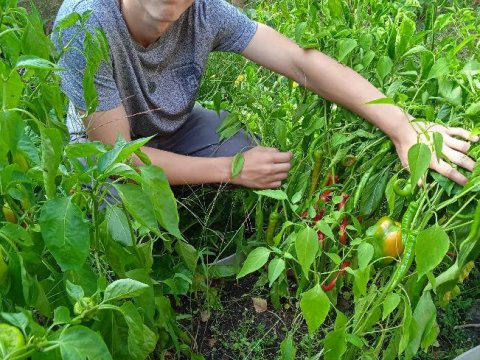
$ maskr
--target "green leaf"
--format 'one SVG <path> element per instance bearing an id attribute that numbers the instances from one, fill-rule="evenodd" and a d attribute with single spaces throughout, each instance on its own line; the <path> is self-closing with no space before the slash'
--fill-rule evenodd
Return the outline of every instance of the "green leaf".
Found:
<path id="1" fill-rule="evenodd" d="M 149 287 L 148 285 L 138 281 L 131 279 L 119 279 L 109 284 L 105 290 L 104 294 L 103 303 L 109 302 L 115 300 L 125 299 L 134 297 L 138 295 L 145 289 Z"/>
<path id="2" fill-rule="evenodd" d="M 245 159 L 243 153 L 237 153 L 233 158 L 231 172 L 231 179 L 234 179 L 239 175 L 243 168 Z"/>
<path id="3" fill-rule="evenodd" d="M 382 320 L 385 320 L 389 314 L 393 312 L 398 306 L 401 300 L 400 296 L 395 293 L 391 293 L 386 296 L 386 297 L 383 303 L 383 311 Z"/>
<path id="4" fill-rule="evenodd" d="M 127 142 L 120 136 L 115 145 L 113 149 L 103 154 L 99 157 L 98 164 L 98 168 L 100 172 L 106 172 L 109 167 L 116 163 L 119 163 L 124 161 L 143 146 L 153 137 L 146 138 L 142 138 L 129 142 Z"/>
<path id="5" fill-rule="evenodd" d="M 78 301 L 85 296 L 85 295 L 84 291 L 82 287 L 78 285 L 73 283 L 67 279 L 66 282 L 66 289 L 68 296 L 76 302 Z"/>
<path id="6" fill-rule="evenodd" d="M 115 184 L 114 186 L 117 190 L 126 208 L 136 221 L 145 226 L 151 231 L 158 235 L 160 234 L 156 219 L 153 205 L 149 197 L 138 185 L 132 184 Z"/>
<path id="7" fill-rule="evenodd" d="M 425 47 L 421 45 L 417 45 L 406 51 L 402 56 L 404 58 L 414 54 L 420 53 L 426 51 L 427 51 Z"/>
<path id="8" fill-rule="evenodd" d="M 242 122 L 239 120 L 239 116 L 235 113 L 229 113 L 223 120 L 219 127 L 218 126 L 217 132 L 219 136 L 219 140 L 220 142 L 229 138 L 233 136 L 241 130 L 243 126 Z"/>
<path id="9" fill-rule="evenodd" d="M 274 190 L 268 189 L 266 190 L 262 190 L 254 191 L 254 193 L 268 197 L 273 199 L 280 200 L 288 200 L 288 196 L 287 195 L 284 191 L 280 190 Z"/>
<path id="10" fill-rule="evenodd" d="M 389 56 L 382 56 L 379 60 L 377 64 L 376 71 L 378 78 L 381 84 L 383 85 L 384 79 L 390 74 L 393 67 L 393 63 Z"/>
<path id="11" fill-rule="evenodd" d="M 312 288 L 302 294 L 300 302 L 300 307 L 302 314 L 306 321 L 308 329 L 310 335 L 313 335 L 318 328 L 322 325 L 326 318 L 330 309 L 330 301 L 327 295 L 324 293 L 319 284 L 317 284 Z"/>
<path id="12" fill-rule="evenodd" d="M 43 177 L 46 194 L 48 199 L 54 198 L 56 194 L 56 185 L 55 181 L 62 154 L 63 146 L 62 137 L 59 129 L 53 128 L 42 129 L 41 132 L 42 167 L 43 173 Z"/>
<path id="13" fill-rule="evenodd" d="M 96 141 L 91 141 L 83 143 L 74 143 L 68 144 L 65 148 L 65 153 L 69 159 L 73 159 L 81 157 L 87 157 L 104 153 L 106 152 L 104 144 L 100 142 Z"/>
<path id="14" fill-rule="evenodd" d="M 317 235 L 315 231 L 307 226 L 297 233 L 295 240 L 295 249 L 297 258 L 307 279 L 309 276 L 309 270 L 315 259 L 319 250 L 319 245 Z"/>
<path id="15" fill-rule="evenodd" d="M 400 26 L 399 33 L 400 38 L 396 46 L 395 55 L 397 59 L 401 57 L 405 52 L 416 31 L 416 26 L 415 22 L 405 15 Z"/>
<path id="16" fill-rule="evenodd" d="M 157 339 L 155 333 L 146 326 L 143 319 L 138 310 L 132 302 L 127 302 L 121 306 L 121 311 L 124 317 L 128 327 L 128 351 L 130 355 L 129 358 L 133 360 L 142 360 L 147 359 L 149 354 L 155 350 Z"/>
<path id="17" fill-rule="evenodd" d="M 335 240 L 335 236 L 331 228 L 324 220 L 319 220 L 315 225 L 315 227 L 319 229 L 325 236 L 332 240 Z"/>
<path id="18" fill-rule="evenodd" d="M 363 216 L 368 216 L 372 214 L 380 205 L 386 188 L 389 172 L 389 168 L 387 167 L 380 172 L 370 177 L 367 183 L 360 199 L 360 214 Z"/>
<path id="19" fill-rule="evenodd" d="M 178 226 L 179 219 L 176 200 L 168 182 L 168 180 L 163 170 L 155 166 L 141 166 L 142 183 L 142 187 L 144 191 L 149 197 L 154 208 L 156 218 L 162 227 L 178 239 L 183 239 Z"/>
<path id="20" fill-rule="evenodd" d="M 25 124 L 23 120 L 19 114 L 12 111 L 2 111 L 0 114 L 0 131 L 2 135 L 0 138 L 0 151 L 6 154 L 8 151 L 15 152 L 24 135 Z"/>
<path id="21" fill-rule="evenodd" d="M 199 256 L 198 252 L 195 248 L 195 247 L 190 244 L 180 240 L 181 241 L 177 241 L 175 245 L 175 249 L 180 257 L 187 267 L 192 273 L 194 273 L 196 268 L 197 262 Z"/>
<path id="22" fill-rule="evenodd" d="M 107 224 L 108 234 L 110 235 L 111 239 L 122 244 L 126 246 L 132 246 L 133 242 L 132 235 L 129 226 L 127 217 L 122 209 L 115 206 L 110 206 L 107 210 L 105 217 Z"/>
<path id="23" fill-rule="evenodd" d="M 425 173 L 429 167 L 431 160 L 431 152 L 428 146 L 422 143 L 419 143 L 414 145 L 409 149 L 408 154 L 408 160 L 410 172 L 410 178 L 413 185 L 417 184 L 419 180 Z"/>
<path id="24" fill-rule="evenodd" d="M 45 59 L 32 55 L 23 55 L 18 58 L 16 65 L 16 69 L 23 68 L 29 68 L 47 70 L 63 70 L 63 68 L 59 67 L 55 64 Z"/>
<path id="25" fill-rule="evenodd" d="M 357 250 L 357 255 L 358 259 L 359 269 L 363 271 L 369 264 L 373 257 L 374 253 L 374 247 L 370 243 L 364 242 L 360 244 Z"/>
<path id="26" fill-rule="evenodd" d="M 443 146 L 443 136 L 442 134 L 438 132 L 434 132 L 433 134 L 434 148 L 435 154 L 438 162 L 442 158 L 442 154 L 443 154 L 442 150 Z"/>
<path id="27" fill-rule="evenodd" d="M 397 105 L 396 104 L 396 103 L 394 100 L 394 99 L 386 97 L 387 98 L 381 98 L 370 101 L 364 104 L 368 105 L 383 104 Z"/>
<path id="28" fill-rule="evenodd" d="M 445 256 L 449 248 L 450 243 L 449 238 L 445 231 L 439 225 L 434 225 L 422 231 L 418 234 L 415 249 L 415 259 L 419 278 L 428 272 L 431 271 L 437 267 Z"/>
<path id="29" fill-rule="evenodd" d="M 476 103 L 471 104 L 467 109 L 464 114 L 466 115 L 464 116 L 474 117 L 478 115 L 480 115 L 480 102 L 476 102 Z"/>
<path id="30" fill-rule="evenodd" d="M 15 108 L 19 105 L 22 95 L 25 86 L 21 77 L 17 71 L 12 71 L 7 78 L 3 80 L 3 84 L 0 83 L 0 99 L 5 102 L 4 105 L 6 109 L 11 109 Z"/>
<path id="31" fill-rule="evenodd" d="M 270 288 L 274 282 L 275 282 L 285 269 L 285 261 L 281 258 L 275 258 L 269 263 L 268 270 L 268 276 L 269 282 Z"/>
<path id="32" fill-rule="evenodd" d="M 431 295 L 429 291 L 423 293 L 417 305 L 413 314 L 413 320 L 416 325 L 416 331 L 411 336 L 411 340 L 408 345 L 406 354 L 407 358 L 412 355 L 416 354 L 424 336 L 424 335 L 428 335 L 432 327 L 436 325 L 436 309 L 435 305 L 432 300 Z"/>
<path id="33" fill-rule="evenodd" d="M 328 3 L 328 8 L 333 18 L 341 18 L 343 14 L 342 2 L 339 0 L 328 0 L 327 5 Z"/>
<path id="34" fill-rule="evenodd" d="M 430 70 L 429 74 L 428 75 L 427 80 L 440 78 L 446 75 L 448 75 L 449 71 L 448 61 L 444 58 L 439 58 L 434 64 Z"/>
<path id="35" fill-rule="evenodd" d="M 344 327 L 328 333 L 325 338 L 324 351 L 324 360 L 341 360 L 343 355 L 346 351 L 346 331 Z"/>
<path id="36" fill-rule="evenodd" d="M 281 356 L 280 360 L 295 360 L 296 358 L 296 349 L 292 334 L 289 334 L 282 342 L 280 345 L 281 355 Z"/>
<path id="37" fill-rule="evenodd" d="M 63 271 L 80 269 L 87 259 L 90 249 L 90 228 L 89 223 L 84 220 L 82 210 L 70 200 L 72 198 L 60 198 L 47 201 L 42 207 L 39 222 L 43 239 L 47 248 L 51 253 Z"/>
<path id="38" fill-rule="evenodd" d="M 337 43 L 337 59 L 340 63 L 341 62 L 346 59 L 349 54 L 356 48 L 358 44 L 356 40 L 354 39 L 349 38 L 347 39 L 339 39 Z"/>
<path id="39" fill-rule="evenodd" d="M 61 331 L 58 339 L 56 343 L 60 348 L 61 355 L 63 360 L 84 360 L 88 359 L 105 360 L 111 360 L 112 358 L 108 349 L 103 340 L 99 334 L 83 326 L 73 326 Z"/>
<path id="40" fill-rule="evenodd" d="M 64 306 L 60 306 L 54 309 L 54 324 L 58 325 L 62 324 L 66 324 L 70 322 L 71 321 L 70 312 L 68 308 Z"/>
<path id="41" fill-rule="evenodd" d="M 265 265 L 268 260 L 270 254 L 270 250 L 264 247 L 259 247 L 254 249 L 254 250 L 250 252 L 241 269 L 237 276 L 237 280 L 238 279 L 259 269 L 264 265 Z"/>

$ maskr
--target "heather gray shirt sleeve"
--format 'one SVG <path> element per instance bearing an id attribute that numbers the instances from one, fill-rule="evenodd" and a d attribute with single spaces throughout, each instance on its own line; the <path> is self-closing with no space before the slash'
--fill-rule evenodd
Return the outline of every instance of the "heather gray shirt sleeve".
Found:
<path id="1" fill-rule="evenodd" d="M 212 29 L 216 31 L 212 50 L 215 51 L 234 52 L 239 53 L 243 51 L 252 39 L 257 29 L 257 23 L 250 19 L 237 8 L 223 0 L 209 0 L 208 4 L 210 8 L 208 19 Z"/>

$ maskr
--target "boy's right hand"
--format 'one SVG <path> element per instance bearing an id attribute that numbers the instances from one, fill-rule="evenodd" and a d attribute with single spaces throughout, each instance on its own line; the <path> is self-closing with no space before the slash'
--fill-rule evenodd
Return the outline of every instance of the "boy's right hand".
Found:
<path id="1" fill-rule="evenodd" d="M 244 165 L 239 175 L 230 181 L 233 184 L 251 188 L 257 188 L 261 189 L 276 188 L 281 186 L 283 180 L 287 178 L 291 166 L 290 162 L 292 158 L 292 152 L 281 152 L 275 148 L 271 148 L 258 146 L 249 150 L 244 153 Z"/>

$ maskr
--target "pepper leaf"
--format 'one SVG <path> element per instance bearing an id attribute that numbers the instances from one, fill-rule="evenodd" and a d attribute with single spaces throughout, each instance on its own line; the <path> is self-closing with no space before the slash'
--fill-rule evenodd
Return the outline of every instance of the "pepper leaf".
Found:
<path id="1" fill-rule="evenodd" d="M 316 284 L 313 288 L 303 293 L 300 302 L 300 306 L 302 314 L 306 321 L 309 333 L 311 335 L 322 325 L 326 318 L 330 309 L 330 301 L 327 295 L 324 293 L 319 284 Z"/>
<path id="2" fill-rule="evenodd" d="M 437 225 L 435 225 L 422 231 L 418 235 L 415 250 L 415 258 L 419 279 L 425 274 L 438 266 L 447 253 L 450 243 L 449 238 L 445 231 Z"/>
<path id="3" fill-rule="evenodd" d="M 232 164 L 231 175 L 231 179 L 234 179 L 239 175 L 243 168 L 245 160 L 244 157 L 243 153 L 237 153 L 233 158 Z"/>
<path id="4" fill-rule="evenodd" d="M 411 176 L 410 176 L 412 184 L 416 184 L 419 180 L 425 173 L 429 167 L 431 160 L 432 155 L 430 150 L 428 146 L 422 143 L 419 143 L 414 145 L 409 149 L 408 154 L 408 160 Z"/>

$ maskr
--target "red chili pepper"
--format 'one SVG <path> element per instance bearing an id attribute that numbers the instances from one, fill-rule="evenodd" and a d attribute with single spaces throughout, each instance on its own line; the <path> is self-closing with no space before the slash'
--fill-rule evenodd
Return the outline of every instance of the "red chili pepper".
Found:
<path id="1" fill-rule="evenodd" d="M 339 276 L 342 275 L 342 277 L 345 273 L 345 269 L 350 265 L 350 261 L 349 260 L 345 260 L 342 264 L 342 266 L 340 270 L 336 273 L 334 277 L 328 284 L 324 285 L 321 286 L 324 291 L 327 292 L 333 290 L 333 289 L 335 286 Z"/>
<path id="2" fill-rule="evenodd" d="M 452 258 L 455 257 L 456 257 L 456 253 L 454 252 L 447 252 L 446 255 Z"/>
<path id="3" fill-rule="evenodd" d="M 325 239 L 325 235 L 320 231 L 318 231 L 317 234 L 318 240 L 323 247 L 323 243 Z"/>
<path id="4" fill-rule="evenodd" d="M 348 224 L 348 217 L 344 217 L 339 227 L 339 241 L 342 245 L 346 245 L 347 241 L 347 239 L 346 228 Z"/>
<path id="5" fill-rule="evenodd" d="M 348 218 L 346 215 L 342 220 L 339 226 L 339 241 L 342 245 L 346 245 L 347 241 L 346 226 L 347 228 L 348 222 Z M 344 193 L 341 201 L 338 206 L 339 210 L 343 209 L 349 197 L 349 195 Z"/>
<path id="6" fill-rule="evenodd" d="M 338 278 L 340 274 L 340 272 L 337 272 L 333 279 L 327 284 L 321 286 L 324 291 L 327 292 L 333 290 L 333 289 L 335 286 Z"/>

